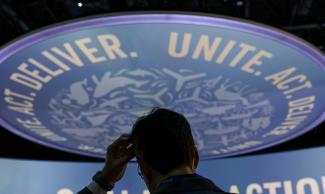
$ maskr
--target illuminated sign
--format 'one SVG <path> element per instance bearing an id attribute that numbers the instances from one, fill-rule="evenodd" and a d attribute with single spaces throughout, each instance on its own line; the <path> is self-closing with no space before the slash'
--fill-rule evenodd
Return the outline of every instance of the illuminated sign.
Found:
<path id="1" fill-rule="evenodd" d="M 184 114 L 190 121 L 198 148 L 202 158 L 213 158 L 239 154 L 264 148 L 277 144 L 302 134 L 321 122 L 325 107 L 325 95 L 324 56 L 311 46 L 301 40 L 271 28 L 236 20 L 206 16 L 200 16 L 177 14 L 133 14 L 129 15 L 101 17 L 54 26 L 31 34 L 8 45 L 0 51 L 0 60 L 1 122 L 4 127 L 17 134 L 33 141 L 59 149 L 97 157 L 104 157 L 106 146 L 123 133 L 129 132 L 134 121 L 153 107 L 167 107 Z"/>
<path id="2" fill-rule="evenodd" d="M 271 154 L 213 160 L 201 161 L 196 172 L 201 175 L 210 179 L 219 187 L 225 191 L 232 193 L 243 194 L 253 194 L 257 193 L 268 194 L 323 194 L 325 191 L 325 171 L 324 167 L 325 159 L 325 147 L 317 148 Z M 93 162 L 72 162 L 42 161 L 7 159 L 0 159 L 0 192 L 4 194 L 75 194 L 90 183 L 92 175 L 97 171 L 103 167 L 103 163 Z M 130 163 L 127 168 L 123 177 L 115 186 L 112 194 L 150 194 L 144 182 L 137 172 L 139 166 L 135 163 Z M 13 180 L 16 182 L 13 187 Z M 25 186 L 28 185 L 28 190 Z"/>

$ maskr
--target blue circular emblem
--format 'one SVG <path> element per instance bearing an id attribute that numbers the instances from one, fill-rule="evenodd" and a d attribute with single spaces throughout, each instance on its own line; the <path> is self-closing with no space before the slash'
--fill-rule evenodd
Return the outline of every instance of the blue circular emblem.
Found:
<path id="1" fill-rule="evenodd" d="M 199 16 L 179 14 L 131 14 L 88 19 L 55 26 L 33 33 L 6 46 L 0 52 L 0 90 L 1 124 L 11 131 L 30 140 L 62 150 L 97 157 L 104 157 L 106 146 L 123 133 L 129 133 L 134 121 L 154 107 L 167 107 L 184 114 L 190 122 L 197 147 L 202 158 L 216 158 L 245 153 L 274 145 L 295 137 L 311 129 L 323 120 L 325 107 L 325 92 L 324 56 L 306 42 L 278 30 L 244 21 L 206 16 Z"/>

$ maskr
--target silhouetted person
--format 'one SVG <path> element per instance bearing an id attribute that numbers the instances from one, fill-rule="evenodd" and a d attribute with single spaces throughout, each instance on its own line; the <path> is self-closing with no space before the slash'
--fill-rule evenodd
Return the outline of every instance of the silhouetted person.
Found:
<path id="1" fill-rule="evenodd" d="M 93 177 L 93 182 L 77 194 L 104 194 L 113 188 L 115 183 L 123 177 L 128 162 L 135 156 L 139 166 L 139 174 L 145 182 L 149 190 L 153 194 L 165 194 L 170 193 L 187 194 L 219 194 L 226 193 L 209 180 L 195 173 L 199 160 L 198 152 L 195 146 L 189 123 L 183 115 L 167 109 L 155 108 L 147 115 L 139 118 L 134 125 L 130 136 L 124 134 L 107 148 L 107 154 L 104 168 Z"/>

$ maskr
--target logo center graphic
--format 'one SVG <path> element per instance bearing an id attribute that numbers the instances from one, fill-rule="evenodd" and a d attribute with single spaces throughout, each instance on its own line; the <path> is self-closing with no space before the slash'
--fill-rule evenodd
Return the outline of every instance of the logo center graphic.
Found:
<path id="1" fill-rule="evenodd" d="M 58 127 L 66 134 L 72 138 L 94 146 L 103 148 L 123 133 L 129 133 L 132 125 L 136 119 L 144 114 L 153 107 L 167 107 L 183 113 L 189 120 L 192 126 L 196 143 L 201 154 L 210 154 L 221 148 L 237 143 L 258 134 L 269 126 L 274 109 L 264 93 L 242 82 L 219 75 L 210 75 L 205 72 L 197 72 L 187 69 L 183 69 L 176 71 L 166 68 L 159 69 L 155 68 L 139 69 L 124 69 L 114 72 L 107 72 L 100 76 L 95 74 L 76 82 L 72 83 L 66 88 L 59 90 L 55 96 L 49 100 L 49 106 L 52 124 Z"/>

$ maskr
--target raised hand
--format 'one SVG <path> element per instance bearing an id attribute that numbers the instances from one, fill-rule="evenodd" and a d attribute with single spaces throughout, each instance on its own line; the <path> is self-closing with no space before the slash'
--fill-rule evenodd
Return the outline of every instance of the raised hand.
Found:
<path id="1" fill-rule="evenodd" d="M 105 163 L 105 165 L 102 171 L 103 176 L 107 182 L 108 184 L 113 185 L 122 178 L 125 172 L 127 165 L 128 162 L 135 156 L 134 149 L 132 144 L 129 140 L 129 136 L 127 135 L 122 135 L 110 145 L 108 146 L 107 151 Z"/>

